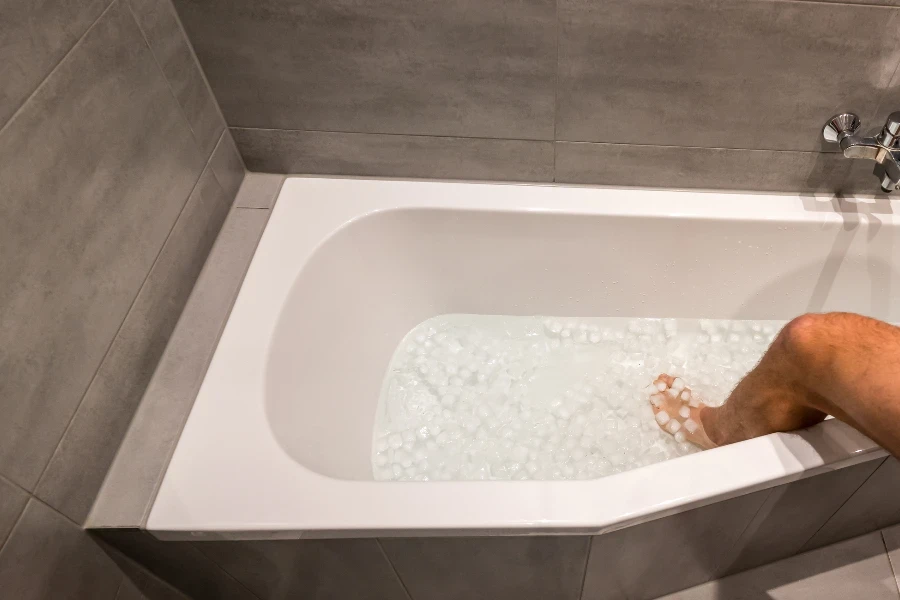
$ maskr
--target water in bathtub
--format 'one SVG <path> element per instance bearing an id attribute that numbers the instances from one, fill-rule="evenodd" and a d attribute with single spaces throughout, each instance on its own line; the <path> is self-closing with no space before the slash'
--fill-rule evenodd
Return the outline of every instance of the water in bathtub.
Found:
<path id="1" fill-rule="evenodd" d="M 675 319 L 571 318 L 471 315 L 445 315 L 422 322 L 404 338 L 392 357 L 379 401 L 373 438 L 372 463 L 376 480 L 446 480 L 583 479 L 596 478 L 698 451 L 697 447 L 677 441 L 657 427 L 645 389 L 661 371 L 682 376 L 708 404 L 720 404 L 741 377 L 755 365 L 784 322 Z"/>

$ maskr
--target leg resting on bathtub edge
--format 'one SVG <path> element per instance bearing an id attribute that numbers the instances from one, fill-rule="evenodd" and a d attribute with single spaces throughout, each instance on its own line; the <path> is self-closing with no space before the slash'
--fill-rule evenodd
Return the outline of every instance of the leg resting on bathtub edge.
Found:
<path id="1" fill-rule="evenodd" d="M 810 426 L 822 421 L 829 414 L 849 424 L 876 441 L 895 456 L 900 456 L 900 328 L 887 323 L 852 313 L 805 314 L 792 320 L 781 331 L 755 368 L 742 379 L 721 407 L 707 406 L 692 394 L 687 384 L 673 374 L 662 374 L 650 387 L 650 401 L 660 427 L 677 435 L 679 430 L 688 441 L 705 448 L 729 444 L 775 432 L 789 431 Z M 672 422 L 682 425 L 672 432 Z"/>

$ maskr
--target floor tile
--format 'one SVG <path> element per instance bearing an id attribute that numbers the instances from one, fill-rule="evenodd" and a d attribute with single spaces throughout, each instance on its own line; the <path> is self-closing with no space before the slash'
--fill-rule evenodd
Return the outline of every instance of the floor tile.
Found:
<path id="1" fill-rule="evenodd" d="M 53 598 L 63 598 L 101 600 L 113 600 L 121 582 L 122 574 L 116 565 L 86 532 L 39 501 L 31 499 L 23 514 L 0 553 L 0 598 L 20 600 L 45 600 Z"/>
<path id="2" fill-rule="evenodd" d="M 470 600 L 474 599 L 509 600 L 577 600 L 581 589 L 589 538 L 585 536 L 501 536 L 493 537 L 450 538 L 382 538 L 383 547 L 414 600 Z"/>
<path id="3" fill-rule="evenodd" d="M 841 600 L 854 599 L 877 600 L 898 600 L 900 596 L 879 532 L 871 534 L 800 555 L 666 596 L 665 600 L 722 600 L 726 599 L 757 600 Z"/>

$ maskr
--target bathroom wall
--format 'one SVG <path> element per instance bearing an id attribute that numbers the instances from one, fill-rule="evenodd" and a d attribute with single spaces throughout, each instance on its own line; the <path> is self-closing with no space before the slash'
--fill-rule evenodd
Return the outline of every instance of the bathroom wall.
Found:
<path id="1" fill-rule="evenodd" d="M 8 0 L 0 4 L 0 228 L 0 452 L 0 598 L 85 598 L 96 599 L 159 597 L 176 592 L 114 552 L 106 553 L 81 528 L 161 353 L 244 176 L 245 168 L 169 0 Z"/>
<path id="2" fill-rule="evenodd" d="M 821 142 L 822 124 L 839 110 L 856 110 L 866 129 L 880 127 L 889 111 L 900 110 L 900 49 L 893 34 L 900 26 L 900 0 L 830 1 L 754 0 L 458 0 L 174 0 L 248 168 L 260 171 L 569 182 L 651 186 L 765 190 L 874 191 L 878 187 L 869 164 L 844 160 Z"/>

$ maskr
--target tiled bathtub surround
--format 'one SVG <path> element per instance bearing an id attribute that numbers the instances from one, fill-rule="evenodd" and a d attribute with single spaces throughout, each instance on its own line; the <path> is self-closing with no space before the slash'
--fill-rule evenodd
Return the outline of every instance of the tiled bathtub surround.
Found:
<path id="1" fill-rule="evenodd" d="M 776 0 L 563 0 L 417 2 L 410 0 L 318 0 L 310 3 L 291 0 L 174 0 L 240 149 L 252 171 L 511 180 L 773 191 L 878 191 L 869 164 L 847 165 L 838 156 L 822 156 L 821 126 L 840 109 L 859 112 L 865 128 L 878 128 L 890 111 L 900 109 L 900 51 L 892 35 L 872 35 L 872 31 L 895 31 L 900 24 L 900 1 L 843 2 Z"/>
<path id="2" fill-rule="evenodd" d="M 80 528 L 229 208 L 244 172 L 224 122 L 169 0 L 74 0 L 70 2 L 28 2 L 13 0 L 0 7 L 0 155 L 0 276 L 0 598 L 115 598 L 126 575 Z"/>

